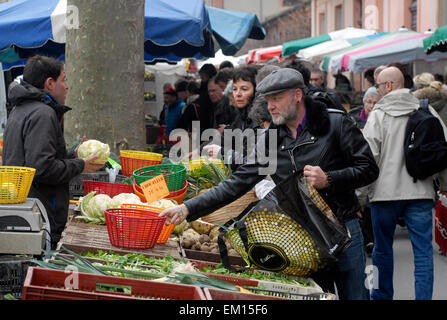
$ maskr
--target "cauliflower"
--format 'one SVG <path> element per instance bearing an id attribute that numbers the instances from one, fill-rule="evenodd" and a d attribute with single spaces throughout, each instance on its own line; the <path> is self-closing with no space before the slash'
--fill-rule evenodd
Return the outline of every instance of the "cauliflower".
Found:
<path id="1" fill-rule="evenodd" d="M 99 154 L 99 158 L 98 159 L 94 161 L 94 163 L 99 164 L 105 164 L 110 156 L 110 148 L 108 144 L 105 144 L 97 140 L 87 140 L 80 145 L 78 149 L 78 154 L 80 158 L 84 159 L 96 154 Z"/>
<path id="2" fill-rule="evenodd" d="M 113 197 L 112 202 L 113 200 L 114 207 L 121 207 L 121 205 L 125 203 L 128 204 L 143 204 L 138 196 L 132 193 L 122 193 Z"/>
<path id="3" fill-rule="evenodd" d="M 151 206 L 158 207 L 163 209 L 167 209 L 176 206 L 176 205 L 173 201 L 165 199 L 161 199 L 161 200 L 156 201 L 150 204 Z"/>

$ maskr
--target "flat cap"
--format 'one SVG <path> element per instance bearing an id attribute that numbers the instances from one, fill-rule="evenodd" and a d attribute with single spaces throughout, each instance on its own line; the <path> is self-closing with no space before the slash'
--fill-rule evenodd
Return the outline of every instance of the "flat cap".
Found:
<path id="1" fill-rule="evenodd" d="M 306 88 L 302 74 L 298 71 L 294 69 L 290 68 L 281 68 L 273 71 L 258 84 L 255 90 L 262 95 L 265 96 L 281 92 L 286 90 L 300 88 L 305 90 Z"/>

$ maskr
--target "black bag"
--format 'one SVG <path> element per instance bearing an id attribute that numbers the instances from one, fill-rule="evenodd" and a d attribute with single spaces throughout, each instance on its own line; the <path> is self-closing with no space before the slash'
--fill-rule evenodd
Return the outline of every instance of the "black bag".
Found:
<path id="1" fill-rule="evenodd" d="M 420 108 L 411 113 L 406 128 L 404 146 L 404 151 L 406 167 L 408 172 L 413 178 L 414 182 L 425 179 L 441 171 L 447 167 L 447 144 L 444 133 L 443 128 L 439 119 L 432 115 L 429 109 L 427 98 L 420 100 Z"/>
<path id="2" fill-rule="evenodd" d="M 236 218 L 227 222 L 220 230 L 218 241 L 222 262 L 227 269 L 234 271 L 238 271 L 230 266 L 226 247 L 223 237 L 227 239 L 236 251 L 242 256 L 249 266 L 253 265 L 260 269 L 292 275 L 306 277 L 335 263 L 351 242 L 347 229 L 339 223 L 335 216 L 319 194 L 300 173 L 295 173 L 278 185 L 264 198 L 251 204 Z"/>

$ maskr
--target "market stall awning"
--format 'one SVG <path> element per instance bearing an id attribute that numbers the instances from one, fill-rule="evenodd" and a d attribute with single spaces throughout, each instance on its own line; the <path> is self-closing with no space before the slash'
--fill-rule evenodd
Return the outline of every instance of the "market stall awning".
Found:
<path id="1" fill-rule="evenodd" d="M 283 50 L 280 56 L 288 56 L 303 49 L 317 45 L 321 43 L 333 40 L 349 39 L 362 37 L 378 33 L 374 30 L 369 30 L 350 27 L 344 29 L 332 32 L 318 36 L 301 39 L 287 42 L 283 43 Z"/>
<path id="2" fill-rule="evenodd" d="M 145 52 L 148 57 L 156 58 L 175 57 L 214 56 L 214 46 L 208 12 L 202 0 L 177 1 L 173 0 L 145 0 L 145 29 L 144 34 Z M 66 15 L 75 13 L 67 10 L 67 0 L 13 0 L 13 1 L 0 4 L 0 51 L 13 47 L 21 58 L 26 58 L 35 54 L 45 54 L 57 57 L 64 54 L 66 37 L 67 22 Z"/>
<path id="3" fill-rule="evenodd" d="M 253 63 L 259 63 L 270 60 L 271 59 L 275 57 L 279 58 L 283 49 L 282 45 L 277 45 L 279 46 L 274 46 L 270 47 L 253 49 L 249 51 L 246 58 L 245 59 L 246 64 Z"/>
<path id="4" fill-rule="evenodd" d="M 333 53 L 329 59 L 328 63 L 328 70 L 333 74 L 343 71 L 341 68 L 343 58 L 345 59 L 351 54 L 363 49 L 369 48 L 373 46 L 385 43 L 392 41 L 409 37 L 419 33 L 403 28 L 398 31 L 383 35 L 376 39 L 370 41 L 364 44 L 361 44 L 348 49 Z"/>
<path id="5" fill-rule="evenodd" d="M 434 62 L 443 59 L 447 59 L 447 53 L 440 52 L 436 52 L 428 56 L 424 51 L 423 40 L 424 39 L 431 35 L 428 33 L 424 33 L 378 45 L 349 54 L 349 58 L 342 62 L 342 67 L 344 70 L 348 70 L 354 73 L 361 73 L 368 69 L 382 65 L 389 65 L 393 63 L 407 64 L 418 60 L 422 60 L 426 62 Z"/>
<path id="6" fill-rule="evenodd" d="M 239 12 L 227 10 L 211 7 L 207 7 L 214 37 L 217 41 L 224 55 L 232 56 L 238 52 L 245 43 L 247 38 L 258 40 L 262 40 L 266 37 L 266 32 L 255 14 L 251 13 Z"/>
<path id="7" fill-rule="evenodd" d="M 429 55 L 436 51 L 445 52 L 447 52 L 447 25 L 437 28 L 435 31 L 432 35 L 428 37 L 423 40 L 424 48 L 425 52 Z"/>
<path id="8" fill-rule="evenodd" d="M 299 51 L 297 57 L 307 60 L 313 63 L 316 63 L 322 60 L 326 56 L 331 53 L 353 47 L 359 44 L 365 43 L 376 38 L 382 35 L 369 35 L 371 36 L 348 39 L 344 39 L 332 40 L 325 42 L 319 44 Z"/>

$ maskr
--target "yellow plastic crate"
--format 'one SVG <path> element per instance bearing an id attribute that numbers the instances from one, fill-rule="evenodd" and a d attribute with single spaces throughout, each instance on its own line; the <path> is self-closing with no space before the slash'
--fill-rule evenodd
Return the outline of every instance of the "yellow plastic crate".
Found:
<path id="1" fill-rule="evenodd" d="M 0 166 L 0 204 L 10 204 L 21 203 L 25 202 L 28 196 L 33 179 L 36 171 L 34 168 L 10 166 Z"/>

